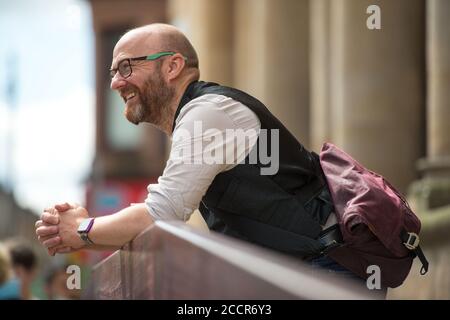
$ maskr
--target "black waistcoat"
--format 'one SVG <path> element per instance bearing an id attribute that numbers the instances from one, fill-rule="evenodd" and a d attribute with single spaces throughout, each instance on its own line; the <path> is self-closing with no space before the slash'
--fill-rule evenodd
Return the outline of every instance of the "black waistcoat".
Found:
<path id="1" fill-rule="evenodd" d="M 248 158 L 230 170 L 218 174 L 203 197 L 199 209 L 210 229 L 238 238 L 297 256 L 305 257 L 318 252 L 323 248 L 317 239 L 327 218 L 332 210 L 332 201 L 321 170 L 317 155 L 305 149 L 274 115 L 257 99 L 239 90 L 208 82 L 195 81 L 189 85 L 182 98 L 175 116 L 175 120 L 183 106 L 193 99 L 206 94 L 217 94 L 226 96 L 240 102 L 249 108 L 258 116 L 263 130 L 279 129 L 279 168 L 277 173 L 272 175 L 261 175 L 261 168 L 266 166 L 259 161 L 255 164 L 251 164 Z M 268 133 L 268 150 L 270 151 L 271 138 Z"/>

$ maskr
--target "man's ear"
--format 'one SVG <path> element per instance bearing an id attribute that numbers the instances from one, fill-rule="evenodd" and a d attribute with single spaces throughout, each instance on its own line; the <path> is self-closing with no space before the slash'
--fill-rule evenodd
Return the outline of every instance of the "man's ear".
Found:
<path id="1" fill-rule="evenodd" d="M 179 53 L 177 53 L 170 57 L 170 58 L 168 62 L 167 72 L 168 80 L 170 81 L 176 79 L 184 68 L 185 66 L 185 60 L 183 56 Z"/>

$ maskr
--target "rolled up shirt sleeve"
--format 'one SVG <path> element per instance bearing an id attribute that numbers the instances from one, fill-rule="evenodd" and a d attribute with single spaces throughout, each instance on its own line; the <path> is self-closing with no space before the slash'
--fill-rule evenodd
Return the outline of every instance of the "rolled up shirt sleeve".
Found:
<path id="1" fill-rule="evenodd" d="M 190 102 L 184 106 L 177 119 L 173 134 L 170 154 L 163 173 L 159 178 L 157 184 L 150 184 L 147 189 L 149 194 L 145 202 L 149 212 L 155 220 L 178 220 L 187 221 L 193 211 L 197 209 L 201 200 L 217 174 L 231 169 L 247 155 L 256 143 L 260 127 L 259 119 L 249 108 L 230 98 L 219 95 L 205 95 Z M 231 139 L 227 139 L 227 131 L 231 129 L 238 129 L 249 130 L 249 141 L 244 142 L 238 139 L 238 143 L 245 144 L 229 149 Z M 225 161 L 230 159 L 230 151 L 233 161 Z M 241 154 L 237 150 L 244 150 Z M 210 155 L 214 155 L 213 160 Z"/>

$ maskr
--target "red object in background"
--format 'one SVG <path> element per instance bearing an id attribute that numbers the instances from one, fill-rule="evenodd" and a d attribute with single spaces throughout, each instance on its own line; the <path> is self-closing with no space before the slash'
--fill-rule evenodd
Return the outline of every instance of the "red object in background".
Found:
<path id="1" fill-rule="evenodd" d="M 91 184 L 86 187 L 86 207 L 91 216 L 98 216 L 109 215 L 129 206 L 132 203 L 143 203 L 148 194 L 147 187 L 150 183 L 157 183 L 157 178 L 152 179 L 132 180 L 108 180 L 96 185 Z"/>
<path id="2" fill-rule="evenodd" d="M 128 207 L 132 203 L 142 203 L 146 199 L 148 194 L 147 187 L 150 183 L 156 183 L 158 178 L 149 178 L 151 179 L 131 180 L 107 180 L 98 184 L 88 184 L 86 187 L 86 208 L 92 217 L 102 216 L 112 214 L 119 211 L 124 208 Z M 101 261 L 110 255 L 113 251 L 83 251 L 73 253 L 73 259 L 77 261 L 81 264 L 89 265 L 91 266 Z"/>

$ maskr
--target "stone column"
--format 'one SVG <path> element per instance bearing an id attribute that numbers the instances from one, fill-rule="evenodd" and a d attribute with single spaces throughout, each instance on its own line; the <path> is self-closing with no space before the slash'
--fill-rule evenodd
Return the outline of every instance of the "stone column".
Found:
<path id="1" fill-rule="evenodd" d="M 427 98 L 427 157 L 419 161 L 418 167 L 424 174 L 425 178 L 413 184 L 412 192 L 423 210 L 433 209 L 450 204 L 450 88 L 450 22 L 448 18 L 450 14 L 450 2 L 443 0 L 428 0 L 427 5 Z"/>
<path id="2" fill-rule="evenodd" d="M 233 56 L 232 39 L 234 30 L 232 23 L 233 1 L 227 0 L 193 0 L 189 1 L 183 0 L 169 0 L 169 21 L 173 24 L 181 29 L 188 37 L 197 51 L 199 58 L 201 74 L 201 79 L 207 81 L 211 81 L 226 85 L 232 85 L 233 70 L 232 66 Z"/>
<path id="3" fill-rule="evenodd" d="M 320 150 L 323 143 L 331 140 L 331 127 L 332 123 L 330 113 L 330 88 L 331 84 L 330 77 L 330 9 L 331 5 L 330 0 L 316 0 L 310 2 L 310 68 L 311 104 L 310 113 L 311 124 L 310 128 L 311 140 L 311 148 L 317 152 Z"/>
<path id="4" fill-rule="evenodd" d="M 450 282 L 448 268 L 450 261 L 450 239 L 449 235 L 450 225 L 450 114 L 450 20 L 450 1 L 442 0 L 428 0 L 426 13 L 427 23 L 427 37 L 426 41 L 427 53 L 427 157 L 419 161 L 419 168 L 424 174 L 424 178 L 415 182 L 412 186 L 410 196 L 413 201 L 413 206 L 421 216 L 422 227 L 420 235 L 423 249 L 430 263 L 430 272 L 424 277 L 412 272 L 404 285 L 390 292 L 389 297 L 396 299 L 450 299 Z M 415 261 L 412 270 L 419 270 L 418 261 Z"/>
<path id="5" fill-rule="evenodd" d="M 266 104 L 266 105 L 305 146 L 309 146 L 309 48 L 308 44 L 309 34 L 309 2 L 305 0 L 282 0 L 278 1 L 262 0 L 235 1 L 235 18 L 234 85 L 239 88 L 250 93 Z"/>
<path id="6" fill-rule="evenodd" d="M 427 63 L 428 99 L 427 103 L 428 129 L 428 156 L 430 160 L 436 160 L 440 159 L 449 161 L 450 153 L 450 2 L 443 0 L 429 0 L 427 4 Z"/>
<path id="7" fill-rule="evenodd" d="M 330 53 L 331 57 L 331 92 L 332 140 L 367 167 L 385 176 L 403 192 L 416 177 L 416 162 L 424 153 L 424 110 L 425 100 L 424 35 L 425 29 L 423 0 L 374 1 L 370 0 L 332 0 L 331 5 Z M 381 30 L 370 30 L 365 23 L 370 15 L 365 12 L 371 4 L 377 4 L 381 10 Z"/>

